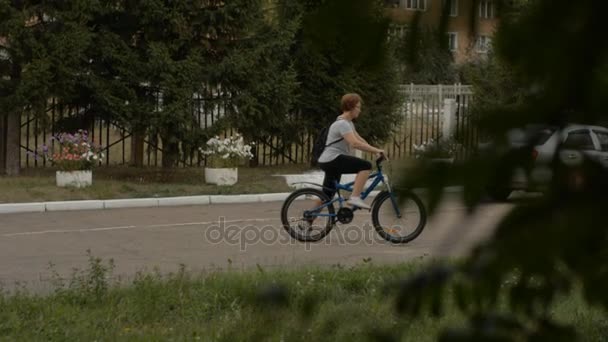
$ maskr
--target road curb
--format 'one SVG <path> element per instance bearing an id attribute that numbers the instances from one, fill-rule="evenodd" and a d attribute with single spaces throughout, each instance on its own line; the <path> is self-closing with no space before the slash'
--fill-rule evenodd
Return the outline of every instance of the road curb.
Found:
<path id="1" fill-rule="evenodd" d="M 291 193 L 267 193 L 265 194 L 218 195 L 187 196 L 177 197 L 155 198 L 118 199 L 106 200 L 61 201 L 29 203 L 18 203 L 0 204 L 0 214 L 29 213 L 37 213 L 61 211 L 90 210 L 134 208 L 163 207 L 197 205 L 258 203 L 284 201 Z M 447 187 L 444 191 L 449 193 L 462 192 L 463 187 Z M 369 195 L 373 197 L 378 194 L 378 191 L 374 191 Z M 424 192 L 424 190 L 420 189 L 415 192 Z"/>
<path id="2" fill-rule="evenodd" d="M 84 200 L 82 201 L 71 201 L 49 202 L 45 202 L 45 210 L 50 212 L 55 211 L 63 211 L 86 210 L 93 210 L 104 209 L 104 200 Z"/>
<path id="3" fill-rule="evenodd" d="M 267 194 L 262 194 L 258 195 L 260 202 L 268 202 L 283 201 L 292 193 L 269 193 Z"/>
<path id="4" fill-rule="evenodd" d="M 177 206 L 198 205 L 210 205 L 210 196 L 185 196 L 183 197 L 176 197 L 158 198 L 158 206 L 161 207 Z"/>
<path id="5" fill-rule="evenodd" d="M 108 200 L 104 201 L 104 209 L 134 208 L 155 207 L 159 207 L 159 202 L 158 198 L 141 198 L 137 199 L 122 199 Z"/>
<path id="6" fill-rule="evenodd" d="M 0 205 L 0 214 L 21 213 L 37 213 L 46 211 L 46 203 L 12 203 L 8 204 L 4 204 Z"/>
<path id="7" fill-rule="evenodd" d="M 209 196 L 211 204 L 232 204 L 251 203 L 260 202 L 260 198 L 258 194 L 245 194 L 243 195 L 215 195 Z"/>

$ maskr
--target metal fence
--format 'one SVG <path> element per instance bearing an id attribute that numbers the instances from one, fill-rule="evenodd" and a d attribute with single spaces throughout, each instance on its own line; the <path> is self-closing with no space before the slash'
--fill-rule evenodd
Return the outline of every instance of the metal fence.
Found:
<path id="1" fill-rule="evenodd" d="M 400 126 L 395 128 L 394 133 L 389 141 L 385 144 L 384 149 L 394 158 L 404 158 L 413 156 L 415 152 L 415 147 L 431 140 L 435 141 L 442 137 L 444 121 L 445 99 L 452 99 L 456 101 L 456 124 L 455 137 L 464 145 L 460 155 L 467 155 L 474 146 L 473 139 L 477 132 L 470 107 L 472 96 L 472 86 L 458 84 L 452 85 L 410 85 L 401 85 L 399 91 L 403 100 L 399 109 L 402 119 Z M 367 155 L 368 160 L 373 156 Z"/>
<path id="2" fill-rule="evenodd" d="M 470 109 L 472 93 L 470 86 L 458 85 L 412 85 L 402 85 L 399 90 L 403 100 L 398 109 L 402 117 L 401 125 L 393 128 L 393 134 L 383 148 L 394 158 L 405 158 L 413 155 L 415 146 L 431 140 L 440 138 L 444 119 L 444 99 L 455 99 L 457 104 L 456 126 L 456 136 L 464 145 L 467 151 L 476 144 L 477 135 Z M 53 135 L 64 130 L 79 128 L 88 130 L 93 141 L 104 149 L 106 156 L 105 165 L 126 165 L 131 163 L 136 136 L 127 128 L 109 118 L 97 116 L 86 107 L 62 105 L 50 100 L 47 111 L 47 119 L 50 125 L 43 125 L 39 118 L 27 113 L 22 122 L 21 133 L 21 165 L 25 168 L 48 166 L 44 160 L 38 160 L 32 155 L 37 147 L 48 142 Z M 286 146 L 278 137 L 269 137 L 255 142 L 254 159 L 258 165 L 267 166 L 290 164 L 301 164 L 309 162 L 315 136 L 313 132 L 300 132 L 297 138 L 298 143 L 292 143 Z M 227 102 L 218 88 L 213 88 L 202 94 L 195 94 L 193 109 L 194 121 L 203 128 L 209 128 L 227 112 Z M 162 165 L 163 144 L 158 134 L 148 134 L 140 138 L 143 150 L 143 160 L 139 161 L 143 166 L 157 167 Z M 206 160 L 195 151 L 187 150 L 185 146 L 179 146 L 184 157 L 179 162 L 180 167 L 202 166 Z M 220 135 L 224 137 L 237 133 L 232 129 L 227 129 Z M 162 108 L 162 97 L 159 97 L 158 110 Z"/>

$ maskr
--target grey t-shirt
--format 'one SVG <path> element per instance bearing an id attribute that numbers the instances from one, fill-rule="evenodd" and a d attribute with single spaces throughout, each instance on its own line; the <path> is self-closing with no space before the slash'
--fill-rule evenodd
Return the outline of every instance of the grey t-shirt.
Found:
<path id="1" fill-rule="evenodd" d="M 349 144 L 348 144 L 345 139 L 326 147 L 317 162 L 326 163 L 333 160 L 342 154 L 348 155 L 352 155 L 352 150 Z M 351 121 L 343 119 L 339 119 L 330 126 L 326 143 L 326 145 L 331 143 L 341 138 L 346 134 L 350 132 L 356 132 L 354 124 Z"/>

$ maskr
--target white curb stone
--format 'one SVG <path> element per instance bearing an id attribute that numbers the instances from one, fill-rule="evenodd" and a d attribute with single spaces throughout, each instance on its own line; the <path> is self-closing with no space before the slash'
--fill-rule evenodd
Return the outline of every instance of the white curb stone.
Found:
<path id="1" fill-rule="evenodd" d="M 154 207 L 158 207 L 158 198 L 142 198 L 140 199 L 128 199 L 112 200 L 108 200 L 104 201 L 104 209 L 130 208 Z"/>
<path id="2" fill-rule="evenodd" d="M 158 203 L 159 207 L 172 206 L 176 206 L 199 205 L 206 205 L 210 204 L 210 196 L 187 196 L 185 197 L 178 197 L 158 198 Z"/>
<path id="3" fill-rule="evenodd" d="M 261 201 L 258 194 L 248 194 L 246 195 L 220 195 L 210 196 L 210 204 L 226 204 L 247 203 L 252 203 Z"/>
<path id="4" fill-rule="evenodd" d="M 83 201 L 67 201 L 47 202 L 45 203 L 46 211 L 62 211 L 85 210 L 89 210 L 104 209 L 104 201 L 100 200 L 85 200 Z"/>
<path id="5" fill-rule="evenodd" d="M 283 201 L 291 194 L 289 193 L 271 193 L 267 194 L 262 194 L 258 195 L 260 202 L 268 202 Z"/>
<path id="6" fill-rule="evenodd" d="M 45 203 L 20 203 L 16 204 L 0 204 L 0 214 L 13 213 L 36 213 L 45 211 Z"/>

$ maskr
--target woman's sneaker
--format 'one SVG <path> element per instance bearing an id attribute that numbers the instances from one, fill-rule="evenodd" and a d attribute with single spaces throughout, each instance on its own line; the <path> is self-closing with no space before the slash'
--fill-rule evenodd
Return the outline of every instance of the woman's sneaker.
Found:
<path id="1" fill-rule="evenodd" d="M 350 198 L 347 202 L 347 204 L 364 209 L 370 209 L 371 207 L 364 202 L 360 197 L 350 197 Z"/>

